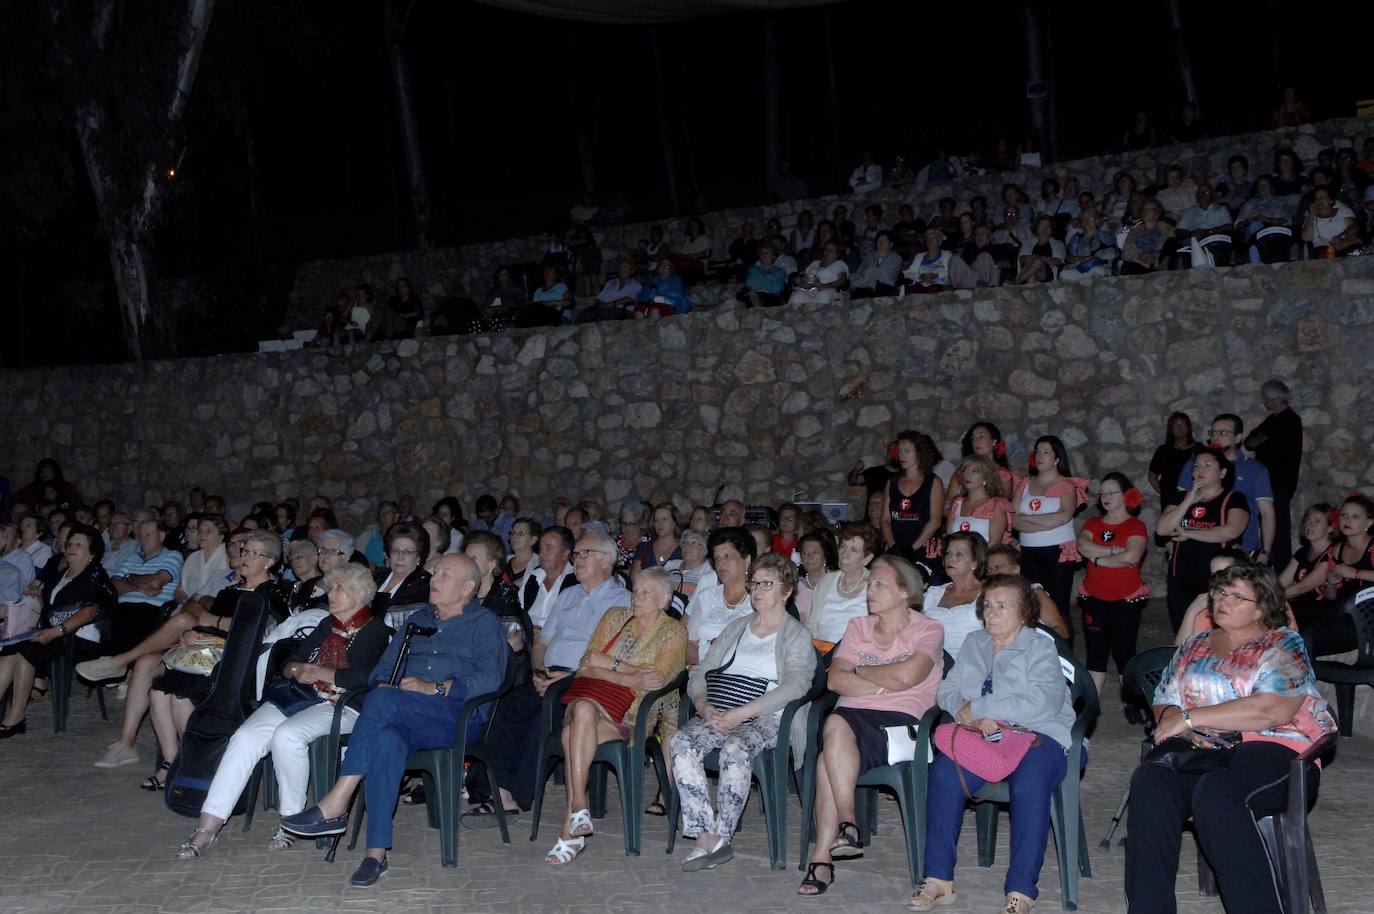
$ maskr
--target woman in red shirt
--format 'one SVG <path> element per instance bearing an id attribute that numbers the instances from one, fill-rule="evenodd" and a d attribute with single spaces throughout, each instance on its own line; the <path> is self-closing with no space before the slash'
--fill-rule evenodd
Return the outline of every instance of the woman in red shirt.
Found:
<path id="1" fill-rule="evenodd" d="M 1088 519 L 1078 536 L 1078 551 L 1087 561 L 1085 575 L 1079 589 L 1079 599 L 1085 635 L 1087 668 L 1100 694 L 1104 685 L 1109 653 L 1115 661 L 1119 675 L 1135 652 L 1141 613 L 1151 593 L 1139 574 L 1148 542 L 1148 530 L 1138 517 L 1143 496 L 1121 472 L 1109 472 L 1103 478 L 1097 495 L 1102 516 Z"/>

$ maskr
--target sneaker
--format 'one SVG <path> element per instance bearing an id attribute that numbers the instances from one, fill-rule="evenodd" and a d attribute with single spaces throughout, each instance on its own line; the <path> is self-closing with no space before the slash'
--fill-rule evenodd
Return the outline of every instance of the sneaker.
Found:
<path id="1" fill-rule="evenodd" d="M 120 701 L 127 699 L 128 685 L 127 681 L 120 681 L 115 687 L 115 699 Z"/>
<path id="2" fill-rule="evenodd" d="M 98 683 L 119 679 L 125 676 L 127 672 L 127 666 L 117 662 L 111 657 L 102 657 L 92 660 L 86 661 L 76 664 L 75 672 L 78 677 L 89 682 Z"/>
<path id="3" fill-rule="evenodd" d="M 121 742 L 117 742 L 109 749 L 101 759 L 93 764 L 98 768 L 113 768 L 139 763 L 139 757 L 136 749 L 126 745 Z"/>

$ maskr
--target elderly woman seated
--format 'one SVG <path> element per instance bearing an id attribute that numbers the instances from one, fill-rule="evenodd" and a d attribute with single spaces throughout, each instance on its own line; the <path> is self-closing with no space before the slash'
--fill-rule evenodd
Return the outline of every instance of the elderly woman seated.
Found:
<path id="1" fill-rule="evenodd" d="M 430 554 L 429 534 L 422 525 L 401 522 L 394 524 L 385 532 L 384 539 L 387 567 L 378 569 L 375 575 L 377 586 L 376 596 L 371 599 L 371 607 L 374 614 L 385 620 L 390 627 L 398 630 L 411 606 L 428 601 L 430 575 L 420 563 Z M 390 613 L 392 606 L 397 607 L 398 612 Z"/>
<path id="2" fill-rule="evenodd" d="M 1008 778 L 1011 812 L 1011 862 L 1004 882 L 1005 914 L 1028 914 L 1038 895 L 1037 884 L 1047 845 L 1052 793 L 1068 772 L 1067 756 L 1075 714 L 1054 643 L 1034 630 L 1036 600 L 1028 581 L 1021 577 L 993 575 L 986 580 L 978 600 L 978 614 L 985 628 L 967 636 L 951 671 L 938 688 L 939 704 L 960 726 L 954 740 L 987 738 L 1013 727 L 1034 732 L 1037 739 Z M 943 754 L 937 757 L 929 773 L 926 831 L 925 877 L 920 888 L 906 903 L 910 910 L 925 911 L 957 901 L 954 878 L 958 837 L 967 803 L 988 782 Z"/>
<path id="3" fill-rule="evenodd" d="M 99 653 L 97 623 L 114 608 L 118 597 L 100 561 L 104 543 L 95 528 L 77 524 L 68 535 L 65 553 L 68 567 L 59 578 L 42 584 L 42 611 L 34 638 L 0 650 L 0 696 L 10 689 L 10 703 L 0 725 L 0 739 L 26 733 L 26 710 L 35 676 L 62 653 L 64 638 L 74 635 L 75 656 L 89 657 Z"/>
<path id="4" fill-rule="evenodd" d="M 857 299 L 878 296 L 895 296 L 898 292 L 902 261 L 901 255 L 894 250 L 891 234 L 887 229 L 877 231 L 872 249 L 865 254 L 852 280 L 852 297 Z"/>
<path id="5" fill-rule="evenodd" d="M 469 698 L 496 690 L 504 678 L 508 654 L 500 621 L 475 598 L 482 579 L 476 564 L 464 555 L 442 557 L 431 575 L 430 604 L 416 611 L 408 621 L 437 630 L 433 635 L 413 637 L 401 680 L 392 688 L 384 682 L 395 664 L 403 639 L 395 638 L 367 680 L 374 686 L 355 725 L 338 781 L 314 808 L 282 818 L 282 828 L 303 838 L 340 834 L 345 830 L 349 804 L 359 785 L 365 783 L 367 806 L 367 854 L 350 881 L 357 887 L 373 886 L 387 870 L 386 851 L 391 846 L 393 813 L 407 758 L 416 750 L 452 746 L 459 715 Z M 472 715 L 468 737 L 473 738 L 485 723 L 485 715 Z"/>
<path id="6" fill-rule="evenodd" d="M 833 859 L 845 859 L 863 854 L 854 811 L 857 778 L 866 771 L 888 764 L 886 727 L 916 724 L 934 703 L 943 668 L 943 626 L 918 612 L 925 585 L 917 569 L 903 558 L 884 555 L 874 560 L 867 586 L 868 615 L 851 620 L 835 652 L 828 674 L 828 688 L 840 696 L 834 712 L 826 719 L 816 775 L 816 852 L 798 891 L 805 896 L 823 894 L 834 880 Z M 830 871 L 823 881 L 817 873 L 822 867 Z"/>
<path id="7" fill-rule="evenodd" d="M 268 686 L 263 703 L 234 733 L 207 792 L 198 826 L 177 851 L 178 860 L 199 858 L 214 840 L 230 815 L 258 762 L 270 751 L 278 787 L 279 807 L 283 815 L 292 815 L 304 809 L 309 773 L 308 753 L 310 742 L 330 731 L 337 701 L 344 691 L 364 685 L 387 645 L 390 630 L 368 609 L 377 589 L 365 566 L 347 564 L 323 577 L 328 598 L 330 621 L 300 641 L 278 670 L 284 678 Z M 361 696 L 352 699 L 340 715 L 340 734 L 351 733 L 362 703 Z M 285 850 L 295 841 L 289 833 L 279 828 L 266 847 Z"/>
<path id="8" fill-rule="evenodd" d="M 789 278 L 786 269 L 777 263 L 777 251 L 773 243 L 766 242 L 758 248 L 758 260 L 748 268 L 744 286 L 738 297 L 749 307 L 770 306 L 782 305 L 782 294 Z"/>
<path id="9" fill-rule="evenodd" d="M 786 612 L 786 604 L 796 585 L 796 567 L 784 557 L 768 553 L 750 566 L 751 614 L 728 624 L 699 664 L 692 669 L 688 692 L 698 713 L 671 738 L 672 767 L 681 798 L 684 833 L 696 844 L 681 867 L 688 872 L 713 868 L 734 858 L 730 840 L 749 794 L 754 757 L 777 744 L 782 708 L 807 694 L 815 672 L 816 654 L 808 630 Z M 715 810 L 711 805 L 703 763 L 707 754 L 718 749 L 720 767 Z"/>
<path id="10" fill-rule="evenodd" d="M 1283 910 L 1255 820 L 1286 809 L 1290 761 L 1319 738 L 1336 730 L 1335 721 L 1321 696 L 1301 637 L 1288 626 L 1283 591 L 1270 568 L 1253 564 L 1237 564 L 1211 576 L 1208 607 L 1215 627 L 1189 638 L 1170 662 L 1153 697 L 1154 743 L 1196 749 L 1196 771 L 1175 770 L 1145 758 L 1131 779 L 1132 796 L 1149 797 L 1149 803 L 1131 803 L 1125 877 L 1127 900 L 1131 910 L 1169 912 L 1176 910 L 1175 885 L 1184 823 L 1191 817 L 1201 850 L 1215 873 L 1225 910 L 1275 914 Z M 1230 749 L 1228 758 L 1209 765 L 1205 750 Z"/>
<path id="11" fill-rule="evenodd" d="M 148 697 L 150 716 L 163 761 L 155 773 L 144 780 L 141 786 L 146 790 L 155 791 L 164 789 L 166 773 L 179 748 L 180 740 L 192 710 L 208 696 L 213 681 L 212 668 L 194 672 L 165 668 L 152 682 Z M 264 596 L 272 605 L 271 614 L 275 620 L 285 616 L 284 600 L 270 572 L 280 557 L 281 540 L 278 535 L 269 531 L 251 531 L 241 541 L 238 571 L 241 578 L 237 586 L 220 591 L 207 611 L 206 623 L 199 627 L 227 633 L 238 605 L 237 592 L 252 591 Z M 206 643 L 206 635 L 200 631 L 189 630 L 181 635 L 181 643 L 187 646 Z M 125 740 L 130 744 L 137 731 L 137 722 L 125 717 Z"/>
<path id="12" fill-rule="evenodd" d="M 652 314 L 664 317 L 674 314 L 686 313 L 690 310 L 691 300 L 685 289 L 682 278 L 675 273 L 672 260 L 666 257 L 659 260 L 654 274 L 646 280 L 636 298 L 637 303 L 631 315 L 636 318 L 642 318 Z"/>
<path id="13" fill-rule="evenodd" d="M 840 245 L 833 239 L 822 243 L 819 259 L 810 262 L 803 275 L 797 279 L 795 289 L 789 299 L 789 304 L 808 303 L 829 304 L 834 301 L 838 292 L 849 286 L 849 267 L 840 257 Z"/>
<path id="14" fill-rule="evenodd" d="M 601 617 L 572 683 L 561 699 L 567 707 L 562 734 L 567 792 L 567 811 L 561 835 L 545 859 L 550 864 L 569 864 L 585 849 L 586 839 L 594 830 L 588 807 L 588 776 L 598 744 L 629 738 L 644 694 L 661 688 L 685 667 L 686 631 L 682 623 L 665 614 L 674 592 L 668 572 L 650 567 L 636 576 L 630 607 L 611 608 Z M 662 729 L 675 716 L 676 696 L 669 696 L 654 710 L 660 721 L 660 740 L 669 737 Z"/>

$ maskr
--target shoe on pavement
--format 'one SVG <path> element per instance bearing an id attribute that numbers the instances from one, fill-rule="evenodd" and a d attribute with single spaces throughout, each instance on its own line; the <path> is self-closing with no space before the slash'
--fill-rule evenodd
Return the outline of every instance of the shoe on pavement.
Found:
<path id="1" fill-rule="evenodd" d="M 386 858 L 379 860 L 367 855 L 351 877 L 350 882 L 353 887 L 370 887 L 376 884 L 389 868 Z"/>
<path id="2" fill-rule="evenodd" d="M 120 741 L 111 746 L 102 758 L 93 764 L 98 768 L 114 768 L 139 763 L 139 757 L 136 749 L 126 745 Z"/>
<path id="3" fill-rule="evenodd" d="M 116 662 L 113 657 L 102 657 L 87 661 L 76 664 L 75 669 L 76 675 L 87 682 L 100 683 L 119 679 L 125 676 L 127 672 L 127 666 Z"/>

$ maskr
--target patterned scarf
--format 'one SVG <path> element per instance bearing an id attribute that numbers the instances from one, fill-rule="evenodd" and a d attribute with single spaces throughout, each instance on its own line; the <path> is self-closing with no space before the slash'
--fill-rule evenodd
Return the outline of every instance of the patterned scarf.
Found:
<path id="1" fill-rule="evenodd" d="M 370 608 L 364 607 L 345 620 L 341 620 L 334 616 L 330 617 L 331 629 L 320 649 L 317 662 L 319 666 L 336 670 L 348 668 L 347 649 L 356 635 L 373 617 Z"/>

